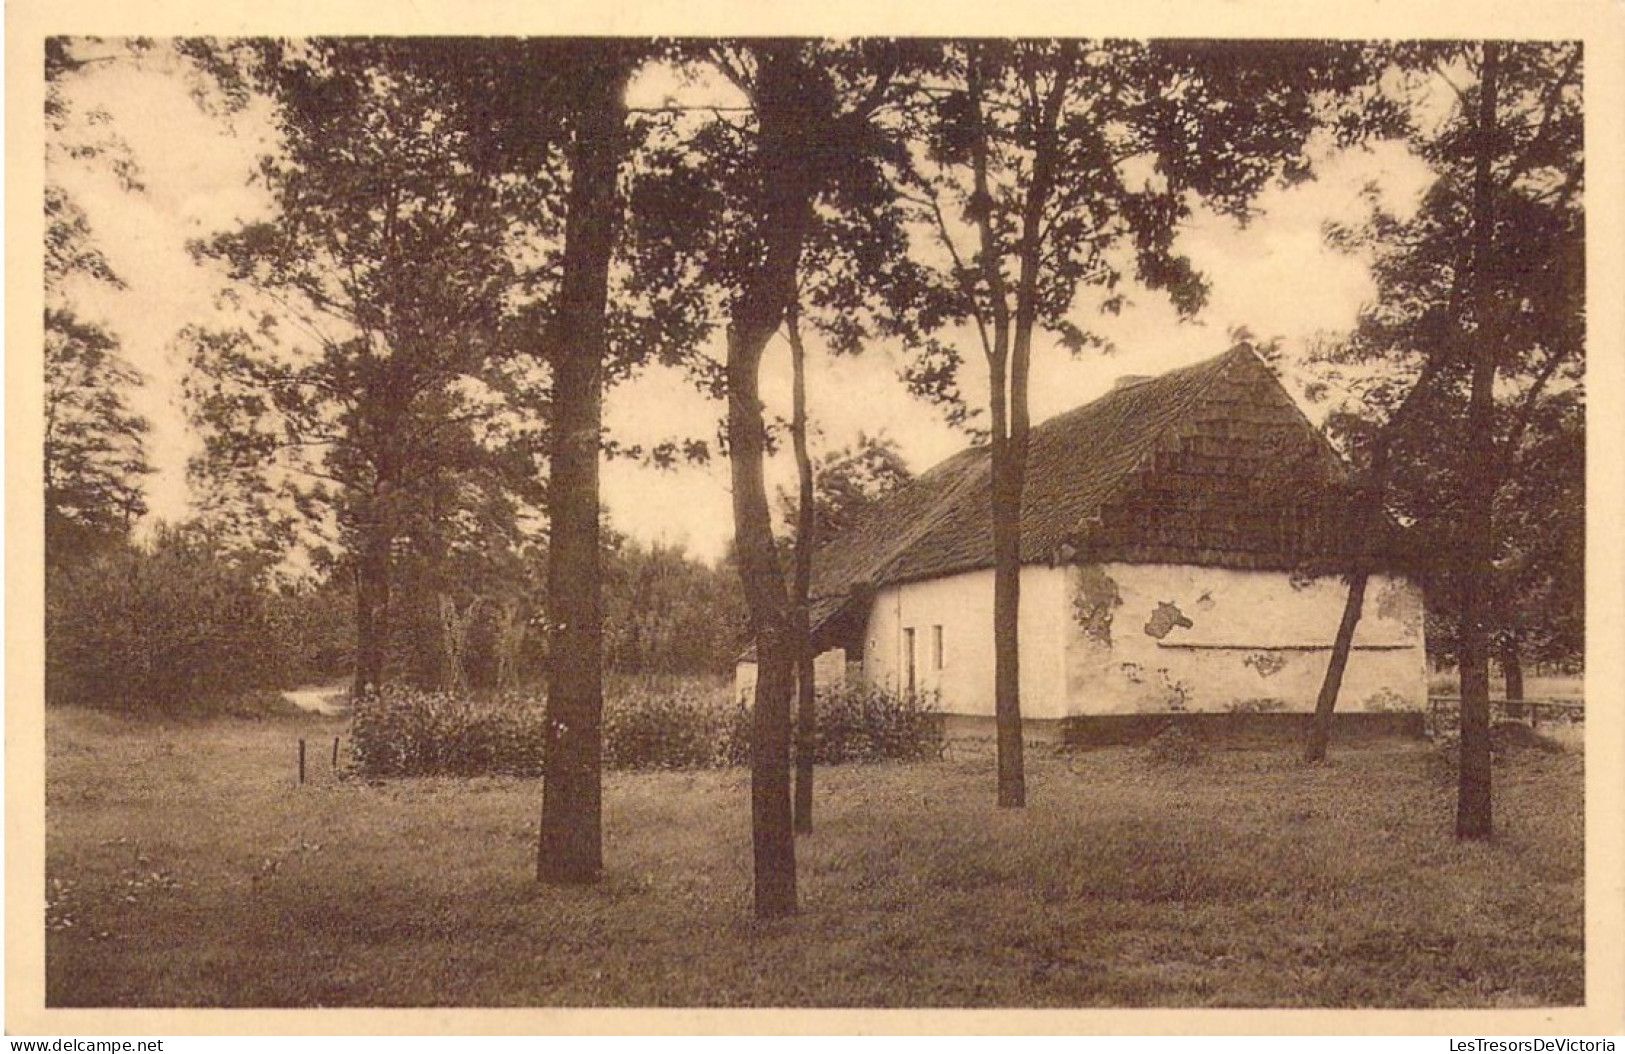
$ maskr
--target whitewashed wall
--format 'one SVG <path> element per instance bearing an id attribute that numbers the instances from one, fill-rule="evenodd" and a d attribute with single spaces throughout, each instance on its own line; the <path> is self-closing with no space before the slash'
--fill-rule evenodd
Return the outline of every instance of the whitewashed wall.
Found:
<path id="1" fill-rule="evenodd" d="M 1083 714 L 1312 710 L 1344 604 L 1345 586 L 1335 577 L 1296 582 L 1287 574 L 1174 566 L 1110 564 L 1090 567 L 1024 567 L 1021 607 L 1023 716 L 1040 719 Z M 906 683 L 905 628 L 915 629 L 915 686 L 936 693 L 944 712 L 983 716 L 993 714 L 992 572 L 987 570 L 887 588 L 879 592 L 870 613 L 862 660 L 865 679 L 899 689 Z M 1421 592 L 1407 581 L 1373 575 L 1339 700 L 1340 712 L 1423 708 L 1427 692 Z M 936 668 L 932 633 L 940 625 L 944 644 L 943 666 Z"/>
<path id="2" fill-rule="evenodd" d="M 862 660 L 865 679 L 899 690 L 906 686 L 905 629 L 915 629 L 917 690 L 935 692 L 943 712 L 991 717 L 994 712 L 993 571 L 985 570 L 885 588 L 877 594 L 868 619 Z M 1065 568 L 1027 567 L 1023 569 L 1020 625 L 1021 682 L 1024 716 L 1038 718 L 1063 716 L 1067 627 L 1059 616 L 1070 582 Z M 936 669 L 934 647 L 935 627 L 941 627 L 944 663 Z"/>
<path id="3" fill-rule="evenodd" d="M 1160 565 L 1110 564 L 1070 568 L 1065 620 L 1066 709 L 1071 713 L 1220 712 L 1233 710 L 1312 711 L 1345 601 L 1346 587 L 1335 576 L 1299 582 L 1285 574 Z M 1372 576 L 1339 698 L 1339 712 L 1422 709 L 1427 695 L 1422 596 L 1412 583 L 1386 576 Z"/>
<path id="4" fill-rule="evenodd" d="M 1296 581 L 1284 573 L 1223 570 L 1176 565 L 1106 565 L 1023 568 L 1020 628 L 1022 704 L 1025 718 L 1048 719 L 1083 714 L 1313 710 L 1342 611 L 1346 587 L 1335 577 Z M 906 685 L 905 629 L 915 630 L 915 687 L 936 694 L 943 712 L 986 717 L 994 713 L 993 572 L 986 570 L 885 588 L 876 595 L 867 623 L 861 664 L 864 680 L 899 690 Z M 1373 575 L 1338 702 L 1339 712 L 1422 709 L 1425 704 L 1427 675 L 1420 589 L 1405 580 Z M 820 685 L 841 677 L 840 653 L 825 653 L 818 672 Z M 755 682 L 755 664 L 740 664 L 735 688 L 747 702 Z M 935 663 L 934 631 L 940 626 L 943 642 L 942 668 Z"/>

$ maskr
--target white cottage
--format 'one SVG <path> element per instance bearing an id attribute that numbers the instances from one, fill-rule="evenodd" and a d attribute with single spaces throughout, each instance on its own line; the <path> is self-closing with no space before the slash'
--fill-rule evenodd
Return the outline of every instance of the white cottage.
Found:
<path id="1" fill-rule="evenodd" d="M 1126 380 L 1108 395 L 1033 429 L 1024 502 L 1020 632 L 1022 709 L 1029 722 L 1048 722 L 1073 716 L 1312 711 L 1346 596 L 1336 571 L 1349 563 L 1347 469 L 1252 350 L 1245 347 L 1153 379 Z M 851 674 L 898 689 L 935 693 L 942 712 L 990 720 L 994 710 L 993 585 L 988 450 L 976 447 L 923 474 L 817 553 L 813 592 L 815 636 L 818 649 L 843 651 Z M 1422 711 L 1427 695 L 1420 588 L 1398 574 L 1373 575 L 1338 703 L 1340 713 Z M 748 665 L 740 670 L 741 690 L 755 678 Z"/>

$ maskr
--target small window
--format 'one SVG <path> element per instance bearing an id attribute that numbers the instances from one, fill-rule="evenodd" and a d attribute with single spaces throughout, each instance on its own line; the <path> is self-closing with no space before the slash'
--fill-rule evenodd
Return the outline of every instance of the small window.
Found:
<path id="1" fill-rule="evenodd" d="M 932 658 L 933 670 L 940 671 L 944 668 L 945 662 L 943 629 L 942 625 L 933 625 L 932 630 Z"/>
<path id="2" fill-rule="evenodd" d="M 904 628 L 904 660 L 906 675 L 906 691 L 912 695 L 916 690 L 916 632 L 914 628 Z"/>

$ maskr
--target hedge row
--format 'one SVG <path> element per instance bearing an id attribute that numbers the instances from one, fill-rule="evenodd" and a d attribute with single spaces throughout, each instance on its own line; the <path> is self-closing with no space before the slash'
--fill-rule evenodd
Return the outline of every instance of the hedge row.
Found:
<path id="1" fill-rule="evenodd" d="M 516 693 L 474 699 L 392 685 L 356 704 L 351 729 L 354 765 L 362 776 L 407 776 L 540 775 L 544 769 L 544 708 L 540 696 Z M 606 701 L 603 728 L 603 757 L 606 768 L 638 770 L 724 767 L 749 763 L 752 713 L 722 689 L 701 684 L 648 684 L 617 690 Z M 940 754 L 941 724 L 928 700 L 868 688 L 844 687 L 819 693 L 816 759 L 819 764 L 932 757 Z"/>

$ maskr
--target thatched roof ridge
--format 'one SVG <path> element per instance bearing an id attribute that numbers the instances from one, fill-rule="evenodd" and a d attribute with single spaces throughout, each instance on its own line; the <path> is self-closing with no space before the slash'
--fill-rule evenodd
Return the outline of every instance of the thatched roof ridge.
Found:
<path id="1" fill-rule="evenodd" d="M 1212 359 L 1119 389 L 1032 429 L 1022 516 L 1024 563 L 1103 562 L 1171 563 L 1250 569 L 1290 570 L 1346 556 L 1347 468 L 1256 354 L 1245 344 Z M 835 614 L 841 599 L 859 590 L 992 567 L 990 457 L 986 446 L 960 452 L 889 497 L 851 528 L 818 550 L 812 594 L 820 613 Z"/>

